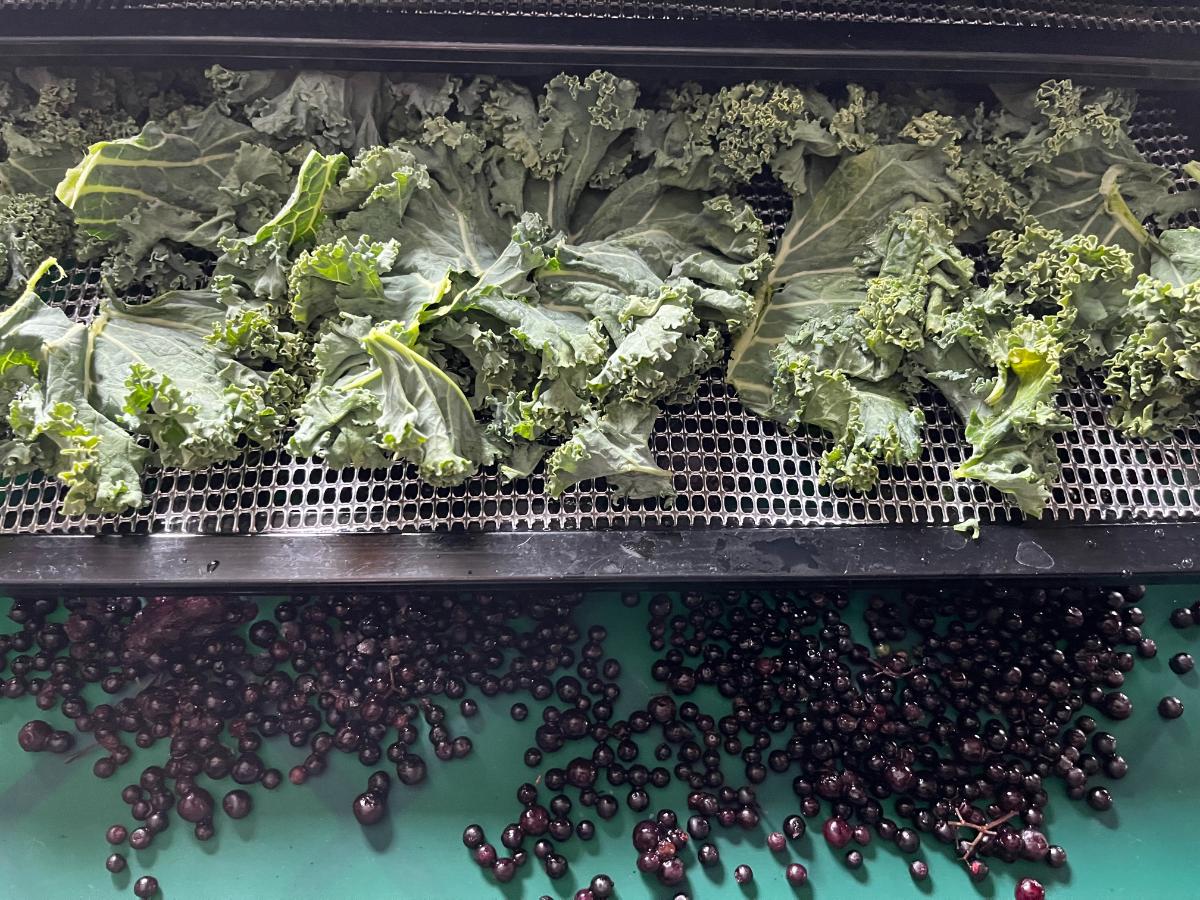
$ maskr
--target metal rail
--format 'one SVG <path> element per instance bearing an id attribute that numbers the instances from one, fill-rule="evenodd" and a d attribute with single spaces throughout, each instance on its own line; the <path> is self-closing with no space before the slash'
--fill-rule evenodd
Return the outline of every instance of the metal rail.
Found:
<path id="1" fill-rule="evenodd" d="M 1132 31 L 975 25 L 816 22 L 782 19 L 637 20 L 552 16 L 472 16 L 457 14 L 413 14 L 395 10 L 362 8 L 224 8 L 198 3 L 171 9 L 123 8 L 56 10 L 5 10 L 0 16 L 0 59 L 14 64 L 177 64 L 190 61 L 217 61 L 240 66 L 319 65 L 539 72 L 606 67 L 626 71 L 711 72 L 721 70 L 807 78 L 836 76 L 868 79 L 903 73 L 906 79 L 988 81 L 1012 76 L 1027 80 L 1054 75 L 1086 76 L 1089 81 L 1152 84 L 1159 89 L 1200 84 L 1200 57 L 1195 36 L 1174 31 Z"/>
<path id="2" fill-rule="evenodd" d="M 0 538 L 0 590 L 12 592 L 55 591 L 171 592 L 189 590 L 290 591 L 484 585 L 559 584 L 618 585 L 694 581 L 702 584 L 801 581 L 875 582 L 898 580 L 1005 578 L 1086 578 L 1096 580 L 1194 580 L 1200 564 L 1200 523 L 1117 525 L 985 525 L 977 542 L 948 527 L 919 526 L 708 529 L 677 531 L 514 532 L 417 534 L 281 534 L 250 536 L 24 536 Z"/>

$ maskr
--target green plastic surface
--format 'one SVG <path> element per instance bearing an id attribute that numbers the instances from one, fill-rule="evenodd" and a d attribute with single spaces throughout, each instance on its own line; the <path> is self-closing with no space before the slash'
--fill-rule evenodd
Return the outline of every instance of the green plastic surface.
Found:
<path id="1" fill-rule="evenodd" d="M 227 897 L 286 898 L 377 897 L 447 900 L 484 897 L 570 897 L 600 871 L 613 877 L 620 900 L 671 897 L 673 892 L 637 872 L 629 834 L 636 818 L 623 804 L 626 787 L 615 789 L 623 812 L 607 823 L 576 804 L 571 818 L 586 816 L 597 823 L 597 839 L 564 845 L 571 871 L 560 881 L 551 881 L 533 857 L 508 886 L 498 886 L 470 860 L 460 838 L 465 825 L 478 821 L 498 847 L 500 832 L 519 810 L 513 793 L 532 773 L 520 759 L 540 719 L 539 708 L 525 697 L 482 698 L 480 715 L 464 721 L 449 703 L 451 734 L 469 734 L 476 748 L 468 760 L 440 763 L 427 751 L 430 777 L 416 789 L 394 784 L 386 822 L 368 830 L 355 823 L 350 802 L 364 787 L 369 770 L 335 751 L 329 772 L 297 789 L 286 782 L 274 792 L 252 787 L 255 809 L 247 819 L 232 822 L 218 811 L 216 839 L 199 844 L 179 818 L 143 852 L 122 848 L 130 863 L 126 872 L 113 877 L 105 869 L 105 828 L 116 822 L 134 825 L 118 793 L 150 762 L 162 762 L 166 746 L 136 752 L 132 763 L 106 782 L 91 775 L 92 754 L 70 765 L 58 756 L 20 752 L 14 736 L 20 724 L 36 715 L 64 724 L 59 712 L 39 713 L 31 699 L 0 701 L 0 897 L 129 897 L 135 877 L 155 874 L 168 900 Z M 1200 654 L 1200 627 L 1179 633 L 1166 622 L 1172 606 L 1200 597 L 1198 588 L 1158 587 L 1141 604 L 1149 617 L 1144 630 L 1159 641 L 1158 658 L 1139 662 L 1124 687 L 1136 704 L 1131 720 L 1100 725 L 1114 733 L 1131 766 L 1128 777 L 1112 784 L 1115 808 L 1103 815 L 1064 797 L 1061 782 L 1052 783 L 1047 836 L 1069 850 L 1068 867 L 1055 871 L 1043 864 L 994 862 L 990 878 L 974 885 L 946 847 L 923 835 L 921 857 L 928 861 L 932 878 L 922 886 L 909 880 L 906 857 L 876 838 L 865 850 L 866 866 L 850 872 L 814 829 L 779 855 L 766 850 L 764 836 L 797 808 L 788 776 L 771 775 L 758 792 L 764 808 L 764 826 L 755 833 L 713 828 L 723 862 L 708 870 L 691 860 L 685 889 L 692 898 L 923 898 L 1011 898 L 1017 879 L 1033 875 L 1045 885 L 1050 899 L 1113 897 L 1174 899 L 1200 897 L 1194 826 L 1200 816 L 1199 675 L 1173 675 L 1166 660 L 1181 649 Z M 596 594 L 581 608 L 578 621 L 608 626 L 607 652 L 623 661 L 618 717 L 657 691 L 647 672 L 654 655 L 647 647 L 645 605 L 627 610 L 613 594 Z M 306 755 L 280 738 L 265 740 L 262 757 L 284 771 Z M 1180 695 L 1187 707 L 1182 719 L 1164 722 L 1154 708 L 1164 694 Z M 684 787 L 652 792 L 653 809 L 670 806 L 685 816 Z M 798 860 L 810 869 L 810 886 L 794 890 L 784 881 L 783 866 Z M 523 723 L 512 722 L 507 709 L 516 698 L 530 704 L 531 716 Z M 733 883 L 733 867 L 751 864 L 755 883 L 744 888 Z M 569 746 L 542 766 L 563 765 L 573 754 Z M 862 630 L 858 604 L 845 619 Z M 638 761 L 654 765 L 649 741 Z M 696 700 L 713 712 L 721 708 L 697 695 Z"/>

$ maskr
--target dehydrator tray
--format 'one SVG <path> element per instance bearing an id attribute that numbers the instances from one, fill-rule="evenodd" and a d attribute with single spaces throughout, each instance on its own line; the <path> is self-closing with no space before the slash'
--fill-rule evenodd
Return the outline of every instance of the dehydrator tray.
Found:
<path id="1" fill-rule="evenodd" d="M 52 477 L 36 474 L 8 486 L 0 502 L 0 584 L 11 586 L 88 583 L 92 587 L 236 585 L 260 589 L 322 584 L 367 586 L 401 580 L 411 583 L 544 580 L 602 582 L 716 579 L 947 577 L 1075 575 L 1189 577 L 1200 557 L 1200 430 L 1181 431 L 1165 442 L 1126 439 L 1105 423 L 1106 402 L 1094 383 L 1086 380 L 1063 392 L 1061 403 L 1077 427 L 1057 437 L 1062 472 L 1043 520 L 1029 523 L 996 492 L 977 482 L 953 480 L 951 473 L 970 454 L 961 426 L 940 396 L 925 394 L 925 453 L 918 463 L 885 469 L 878 487 L 866 496 L 836 492 L 818 483 L 818 462 L 827 445 L 818 431 L 790 434 L 744 410 L 719 373 L 711 374 L 692 404 L 663 410 L 652 438 L 659 464 L 673 471 L 678 494 L 673 500 L 617 501 L 602 482 L 578 484 L 556 500 L 547 496 L 541 475 L 507 483 L 490 470 L 453 489 L 435 489 L 418 479 L 411 466 L 337 470 L 275 450 L 250 450 L 237 460 L 200 471 L 154 470 L 147 474 L 145 507 L 122 515 L 67 517 L 60 511 L 61 488 Z M 1130 131 L 1149 160 L 1174 168 L 1192 157 L 1188 139 L 1174 124 L 1174 109 L 1145 97 Z M 58 285 L 51 299 L 78 320 L 88 319 L 97 303 L 96 272 L 82 267 Z M 787 203 L 781 192 L 762 183 L 748 195 L 776 235 L 787 220 Z M 981 521 L 982 538 L 974 542 L 951 527 L 971 517 Z"/>
<path id="2" fill-rule="evenodd" d="M 336 470 L 277 451 L 251 450 L 235 461 L 198 472 L 149 472 L 144 508 L 123 516 L 65 518 L 54 479 L 33 475 L 0 493 L 0 588 L 304 589 L 311 586 L 367 587 L 393 583 L 725 580 L 938 578 L 1002 576 L 1189 577 L 1200 557 L 1200 431 L 1184 431 L 1159 444 L 1124 439 L 1105 424 L 1105 400 L 1089 380 L 1063 391 L 1062 404 L 1077 428 L 1057 439 L 1062 475 L 1044 519 L 1031 523 L 982 485 L 954 480 L 950 473 L 968 454 L 961 427 L 940 397 L 925 395 L 926 451 L 919 463 L 887 471 L 869 496 L 842 495 L 817 484 L 817 463 L 826 445 L 818 433 L 787 434 L 744 410 L 718 372 L 710 375 L 693 404 L 663 411 L 652 436 L 659 463 L 675 473 L 675 500 L 618 503 L 601 483 L 580 485 L 553 501 L 539 476 L 507 484 L 489 471 L 452 490 L 434 490 L 401 465 L 379 470 Z M 1148 159 L 1175 168 L 1192 157 L 1188 135 L 1200 78 L 1200 9 L 1188 4 L 1000 0 L 962 4 L 884 0 L 761 0 L 753 3 L 587 0 L 0 0 L 0 60 L 13 63 L 222 62 L 240 65 L 408 66 L 524 72 L 607 66 L 636 75 L 669 67 L 673 80 L 697 69 L 717 81 L 763 74 L 803 81 L 830 73 L 842 80 L 883 76 L 979 83 L 1005 76 L 1027 81 L 1054 74 L 1139 84 L 1145 95 L 1131 131 Z M 59 286 L 53 300 L 82 320 L 96 307 L 97 272 L 81 267 Z M 777 234 L 789 214 L 783 194 L 763 183 L 747 195 Z M 983 536 L 974 542 L 952 527 L 969 518 L 979 518 Z"/>

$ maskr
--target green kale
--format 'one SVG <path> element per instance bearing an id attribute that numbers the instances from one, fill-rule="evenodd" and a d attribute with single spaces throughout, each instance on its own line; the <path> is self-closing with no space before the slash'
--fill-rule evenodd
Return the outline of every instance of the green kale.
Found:
<path id="1" fill-rule="evenodd" d="M 1128 300 L 1121 329 L 1126 334 L 1106 363 L 1105 386 L 1113 401 L 1110 417 L 1117 427 L 1134 436 L 1156 439 L 1168 437 L 1172 431 L 1195 423 L 1200 405 L 1200 229 L 1190 228 L 1165 232 L 1158 239 L 1149 274 L 1143 274 L 1126 293 Z"/>
<path id="2" fill-rule="evenodd" d="M 13 291 L 18 293 L 45 258 L 63 256 L 71 243 L 72 232 L 66 211 L 51 199 L 37 194 L 19 194 L 7 195 L 0 192 L 0 295 Z"/>

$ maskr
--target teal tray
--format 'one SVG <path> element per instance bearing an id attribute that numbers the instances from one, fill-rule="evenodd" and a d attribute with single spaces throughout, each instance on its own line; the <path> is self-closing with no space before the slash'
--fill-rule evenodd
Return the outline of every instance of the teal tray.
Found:
<path id="1" fill-rule="evenodd" d="M 91 775 L 92 755 L 70 764 L 50 754 L 26 755 L 15 744 L 18 725 L 36 716 L 63 722 L 59 713 L 40 714 L 30 698 L 0 701 L 0 897 L 132 897 L 132 880 L 145 873 L 158 877 L 165 898 L 398 898 L 404 900 L 570 897 L 600 871 L 613 877 L 620 900 L 672 897 L 672 892 L 638 873 L 629 835 L 636 817 L 625 808 L 609 823 L 597 819 L 597 839 L 564 845 L 571 871 L 561 881 L 551 881 L 533 858 L 509 885 L 499 887 L 472 862 L 460 840 L 464 825 L 478 821 L 494 843 L 518 810 L 514 794 L 517 784 L 535 774 L 520 761 L 540 717 L 537 703 L 523 724 L 508 718 L 512 697 L 480 698 L 480 715 L 465 721 L 449 703 L 451 732 L 470 735 L 476 750 L 467 760 L 441 764 L 428 752 L 429 779 L 414 789 L 395 784 L 386 821 L 369 830 L 356 824 L 350 806 L 370 770 L 335 752 L 329 772 L 299 789 L 286 783 L 274 792 L 252 788 L 256 808 L 249 818 L 235 822 L 218 813 L 216 838 L 200 844 L 178 817 L 147 851 L 124 850 L 130 867 L 115 877 L 104 869 L 106 827 L 118 822 L 133 826 L 118 793 L 147 763 L 161 761 L 165 748 L 136 752 L 132 763 L 106 782 Z M 916 886 L 907 873 L 907 857 L 876 839 L 865 850 L 866 866 L 849 871 L 814 829 L 779 855 L 766 850 L 764 836 L 798 808 L 787 776 L 770 775 L 759 792 L 765 814 L 760 832 L 713 829 L 723 863 L 705 870 L 692 860 L 685 889 L 691 898 L 917 898 L 1011 898 L 1016 880 L 1031 875 L 1046 885 L 1048 900 L 1108 897 L 1192 900 L 1200 896 L 1200 873 L 1195 868 L 1195 828 L 1200 811 L 1199 675 L 1175 676 L 1166 665 L 1170 655 L 1184 649 L 1200 655 L 1200 628 L 1177 632 L 1166 621 L 1171 607 L 1200 597 L 1200 587 L 1152 587 L 1142 606 L 1148 613 L 1147 632 L 1160 642 L 1158 658 L 1139 662 L 1125 685 L 1136 706 L 1130 721 L 1100 724 L 1117 735 L 1131 773 L 1111 786 L 1116 806 L 1102 815 L 1064 797 L 1061 784 L 1053 784 L 1046 833 L 1069 850 L 1069 866 L 1055 871 L 1040 863 L 994 864 L 986 882 L 973 884 L 945 846 L 923 835 L 921 857 L 930 864 L 931 880 Z M 590 595 L 577 616 L 582 624 L 602 622 L 610 629 L 606 649 L 623 663 L 618 716 L 655 692 L 645 631 L 645 606 L 627 610 L 612 593 Z M 305 755 L 280 738 L 264 741 L 263 759 L 285 771 Z M 1180 720 L 1163 721 L 1154 708 L 1164 694 L 1180 695 L 1188 708 Z M 656 808 L 670 806 L 685 815 L 684 788 L 676 784 L 652 794 Z M 810 870 L 810 886 L 794 890 L 784 881 L 784 864 L 799 860 Z M 753 867 L 755 882 L 745 889 L 733 883 L 732 869 L 742 862 Z M 570 748 L 547 758 L 542 768 L 566 764 Z M 652 743 L 645 742 L 640 760 L 650 766 Z M 862 629 L 857 604 L 846 619 Z M 571 818 L 585 814 L 577 802 Z"/>

